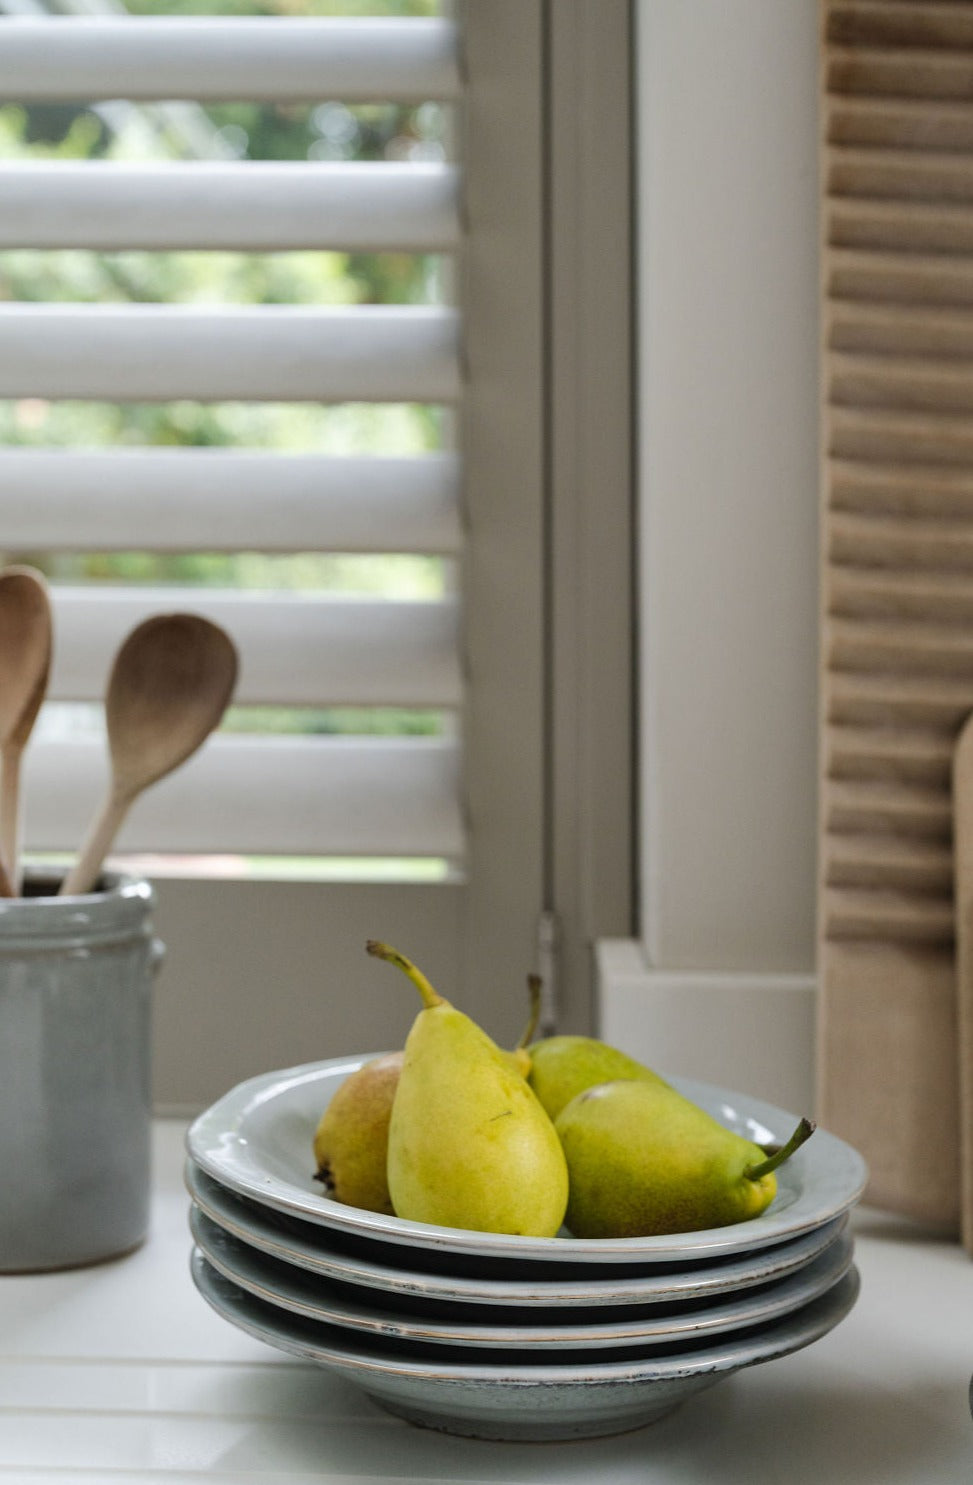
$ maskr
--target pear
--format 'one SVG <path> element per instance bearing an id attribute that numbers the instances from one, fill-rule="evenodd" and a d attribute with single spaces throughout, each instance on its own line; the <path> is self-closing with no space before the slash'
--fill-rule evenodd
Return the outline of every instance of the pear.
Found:
<path id="1" fill-rule="evenodd" d="M 400 1050 L 372 1059 L 354 1072 L 341 1085 L 319 1119 L 313 1142 L 316 1176 L 328 1189 L 328 1195 L 341 1203 L 388 1214 L 393 1212 L 387 1179 L 387 1157 L 389 1120 L 405 1053 Z M 536 975 L 527 976 L 530 1007 L 528 1022 L 515 1048 L 504 1053 L 519 1076 L 526 1077 L 531 1067 L 527 1047 L 539 1018 L 541 981 Z"/>
<path id="2" fill-rule="evenodd" d="M 371 1060 L 351 1074 L 337 1090 L 319 1120 L 313 1142 L 317 1178 L 327 1186 L 329 1196 L 341 1203 L 392 1215 L 386 1170 L 389 1119 L 403 1061 L 403 1051 L 396 1051 Z"/>
<path id="3" fill-rule="evenodd" d="M 567 1203 L 568 1183 L 565 1157 L 551 1121 L 511 1060 L 472 1019 L 446 1001 L 410 961 L 387 945 L 370 940 L 368 952 L 399 967 L 417 988 L 424 1003 L 408 1035 L 389 1127 L 387 1169 L 388 1183 L 395 1214 L 405 1219 L 468 1230 L 553 1237 L 560 1228 Z"/>
<path id="4" fill-rule="evenodd" d="M 551 1119 L 555 1120 L 567 1103 L 580 1092 L 597 1084 L 623 1079 L 643 1080 L 667 1086 L 657 1074 L 625 1053 L 595 1038 L 579 1035 L 560 1034 L 532 1043 L 528 1048 L 530 1060 L 529 1083 Z"/>
<path id="5" fill-rule="evenodd" d="M 766 1209 L 777 1192 L 775 1171 L 813 1131 L 814 1125 L 803 1119 L 787 1144 L 770 1156 L 760 1146 L 730 1130 L 671 1087 L 646 1081 L 618 1080 L 583 1090 L 562 1110 L 555 1123 L 569 1169 L 570 1195 L 565 1221 L 572 1234 L 581 1238 L 618 1238 L 683 1232 L 725 1226 L 754 1217 Z"/>

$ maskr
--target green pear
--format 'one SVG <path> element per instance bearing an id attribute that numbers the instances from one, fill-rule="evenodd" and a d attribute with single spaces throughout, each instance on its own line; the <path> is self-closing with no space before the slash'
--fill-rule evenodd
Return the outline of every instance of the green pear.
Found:
<path id="1" fill-rule="evenodd" d="M 564 1034 L 551 1036 L 528 1046 L 530 1060 L 529 1083 L 551 1119 L 555 1120 L 563 1108 L 581 1091 L 601 1083 L 623 1079 L 642 1080 L 666 1086 L 656 1073 L 623 1052 L 597 1039 L 585 1036 Z"/>
<path id="2" fill-rule="evenodd" d="M 386 1174 L 388 1130 L 392 1107 L 403 1061 L 403 1051 L 396 1051 L 371 1060 L 351 1074 L 339 1087 L 321 1116 L 314 1135 L 313 1147 L 317 1176 L 328 1188 L 328 1195 L 341 1203 L 388 1214 L 393 1212 Z"/>
<path id="3" fill-rule="evenodd" d="M 387 1177 L 388 1128 L 404 1057 L 400 1050 L 366 1062 L 342 1083 L 319 1119 L 313 1142 L 316 1176 L 328 1189 L 328 1195 L 341 1203 L 388 1214 L 393 1212 Z M 540 981 L 536 976 L 528 975 L 530 1010 L 527 1024 L 516 1047 L 504 1053 L 519 1076 L 526 1077 L 531 1065 L 527 1045 L 536 1027 L 540 1006 Z"/>
<path id="4" fill-rule="evenodd" d="M 621 1080 L 594 1086 L 577 1095 L 561 1112 L 555 1124 L 569 1167 L 570 1196 L 565 1221 L 572 1234 L 581 1238 L 616 1238 L 674 1233 L 720 1227 L 755 1217 L 767 1208 L 777 1191 L 775 1171 L 814 1130 L 811 1122 L 803 1119 L 789 1142 L 771 1156 L 758 1145 L 728 1129 L 673 1088 L 645 1081 Z"/>
<path id="5" fill-rule="evenodd" d="M 395 1214 L 405 1219 L 468 1230 L 553 1237 L 561 1227 L 569 1193 L 564 1154 L 551 1121 L 511 1060 L 472 1019 L 451 1005 L 405 957 L 389 946 L 370 940 L 367 951 L 400 967 L 417 988 L 424 1003 L 409 1032 L 389 1126 L 387 1167 L 388 1183 Z"/>

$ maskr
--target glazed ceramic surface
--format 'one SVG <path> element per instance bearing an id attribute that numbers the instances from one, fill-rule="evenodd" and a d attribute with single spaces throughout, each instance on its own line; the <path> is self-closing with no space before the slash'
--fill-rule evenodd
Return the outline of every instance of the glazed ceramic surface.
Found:
<path id="1" fill-rule="evenodd" d="M 378 1052 L 361 1056 L 336 1059 L 261 1075 L 235 1087 L 194 1122 L 187 1137 L 188 1154 L 208 1175 L 243 1196 L 339 1232 L 420 1249 L 448 1267 L 451 1255 L 473 1255 L 489 1259 L 601 1265 L 684 1261 L 755 1250 L 806 1233 L 846 1211 L 862 1194 L 867 1176 L 864 1160 L 851 1146 L 821 1129 L 778 1171 L 778 1196 L 763 1215 L 732 1226 L 679 1234 L 638 1238 L 583 1240 L 565 1234 L 551 1239 L 485 1233 L 423 1224 L 343 1205 L 324 1195 L 313 1178 L 312 1136 L 325 1106 L 344 1080 Z M 728 1127 L 762 1145 L 783 1144 L 797 1124 L 796 1115 L 759 1100 L 707 1084 L 674 1078 L 673 1085 Z"/>
<path id="2" fill-rule="evenodd" d="M 484 1362 L 482 1353 L 458 1348 L 429 1360 L 396 1342 L 360 1337 L 277 1308 L 247 1293 L 212 1267 L 197 1249 L 191 1259 L 193 1279 L 204 1298 L 224 1319 L 275 1348 L 325 1366 L 359 1387 L 390 1411 L 426 1427 L 474 1437 L 537 1441 L 606 1435 L 636 1428 L 664 1416 L 696 1393 L 734 1371 L 791 1353 L 820 1339 L 849 1312 L 858 1294 L 858 1275 L 854 1267 L 824 1295 L 782 1319 L 708 1342 L 687 1343 L 632 1359 L 524 1365 L 519 1354 L 496 1353 Z"/>
<path id="3" fill-rule="evenodd" d="M 77 896 L 55 896 L 59 879 L 27 871 L 24 897 L 0 899 L 0 1169 L 0 1272 L 64 1268 L 103 1259 L 134 1247 L 146 1233 L 149 1203 L 151 1006 L 152 982 L 162 952 L 151 928 L 152 891 L 148 881 L 107 873 L 98 892 Z"/>
<path id="4" fill-rule="evenodd" d="M 501 1312 L 491 1312 L 472 1323 L 442 1316 L 432 1318 L 389 1309 L 380 1296 L 346 1288 L 260 1253 L 228 1234 L 195 1208 L 191 1215 L 191 1231 L 197 1247 L 213 1267 L 244 1290 L 269 1303 L 308 1318 L 358 1332 L 413 1343 L 417 1355 L 429 1345 L 519 1349 L 525 1361 L 556 1349 L 562 1358 L 567 1349 L 617 1351 L 634 1346 L 645 1347 L 733 1331 L 765 1323 L 809 1303 L 830 1288 L 851 1268 L 852 1240 L 843 1234 L 812 1262 L 788 1278 L 717 1301 L 651 1307 L 646 1313 L 602 1323 L 586 1323 L 583 1316 L 546 1309 L 519 1315 L 516 1321 L 501 1322 Z"/>
<path id="5" fill-rule="evenodd" d="M 616 1267 L 609 1278 L 538 1280 L 534 1263 L 525 1264 L 522 1277 L 513 1262 L 505 1279 L 424 1271 L 410 1266 L 411 1251 L 400 1246 L 387 1251 L 402 1264 L 380 1263 L 333 1246 L 329 1229 L 290 1217 L 235 1194 L 206 1175 L 190 1159 L 185 1168 L 186 1186 L 196 1205 L 222 1229 L 266 1254 L 337 1282 L 382 1292 L 390 1300 L 435 1314 L 445 1306 L 546 1307 L 604 1310 L 704 1299 L 781 1279 L 805 1266 L 836 1238 L 848 1223 L 847 1213 L 797 1238 L 756 1250 L 687 1266 L 658 1264 L 647 1274 L 636 1274 L 631 1267 Z"/>

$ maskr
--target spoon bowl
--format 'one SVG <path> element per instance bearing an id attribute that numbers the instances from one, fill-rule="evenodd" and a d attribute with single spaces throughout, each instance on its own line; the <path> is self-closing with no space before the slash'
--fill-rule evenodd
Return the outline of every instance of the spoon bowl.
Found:
<path id="1" fill-rule="evenodd" d="M 137 626 L 122 644 L 112 666 L 105 702 L 111 770 L 108 794 L 75 864 L 65 877 L 60 892 L 67 895 L 90 891 L 101 865 L 133 800 L 145 789 L 175 769 L 197 749 L 220 722 L 234 690 L 238 668 L 236 647 L 222 628 L 197 614 L 178 613 L 152 616 Z"/>

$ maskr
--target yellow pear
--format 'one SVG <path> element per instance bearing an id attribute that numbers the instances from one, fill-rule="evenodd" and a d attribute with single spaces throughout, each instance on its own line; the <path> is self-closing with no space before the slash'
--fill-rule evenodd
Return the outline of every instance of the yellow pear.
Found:
<path id="1" fill-rule="evenodd" d="M 528 1048 L 530 1066 L 528 1075 L 531 1086 L 550 1117 L 553 1121 L 570 1100 L 585 1089 L 604 1082 L 626 1079 L 663 1083 L 657 1074 L 625 1053 L 598 1039 L 581 1035 L 557 1034 L 530 1044 Z"/>
<path id="2" fill-rule="evenodd" d="M 370 940 L 367 951 L 401 968 L 417 988 L 424 1003 L 408 1035 L 389 1126 L 387 1176 L 394 1211 L 404 1219 L 469 1230 L 551 1237 L 561 1228 L 569 1188 L 564 1154 L 551 1121 L 511 1060 L 472 1019 L 446 1001 L 410 961 L 387 945 Z"/>
<path id="3" fill-rule="evenodd" d="M 328 1187 L 328 1195 L 341 1203 L 388 1214 L 393 1211 L 387 1183 L 386 1164 L 389 1119 L 403 1061 L 403 1052 L 396 1051 L 371 1060 L 351 1074 L 339 1087 L 321 1116 L 315 1132 L 313 1144 L 317 1178 Z"/>
<path id="4" fill-rule="evenodd" d="M 400 1050 L 370 1060 L 350 1075 L 339 1087 L 318 1122 L 313 1141 L 316 1177 L 327 1187 L 327 1195 L 341 1203 L 388 1214 L 393 1212 L 387 1179 L 388 1127 L 404 1055 Z M 526 1047 L 536 1027 L 540 1005 L 540 978 L 528 975 L 530 1010 L 527 1024 L 517 1046 L 503 1054 L 520 1076 L 526 1077 L 531 1067 Z"/>
<path id="5" fill-rule="evenodd" d="M 813 1124 L 803 1119 L 788 1143 L 769 1157 L 763 1148 L 724 1126 L 671 1087 L 638 1080 L 623 1080 L 601 1084 L 581 1092 L 562 1110 L 555 1123 L 568 1165 L 571 1192 L 565 1222 L 575 1237 L 597 1239 L 667 1234 L 725 1226 L 755 1217 L 768 1207 L 777 1191 L 775 1171 L 813 1132 Z"/>

